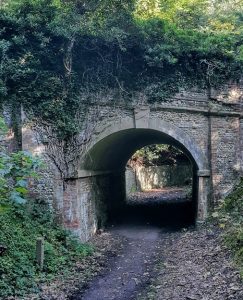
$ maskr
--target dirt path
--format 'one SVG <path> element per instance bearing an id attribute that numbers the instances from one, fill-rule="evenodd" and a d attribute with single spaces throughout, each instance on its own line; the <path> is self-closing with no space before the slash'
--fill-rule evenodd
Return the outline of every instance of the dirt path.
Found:
<path id="1" fill-rule="evenodd" d="M 186 187 L 170 187 L 172 188 L 167 188 L 155 189 L 148 191 L 131 193 L 128 197 L 128 203 L 131 205 L 137 205 L 138 203 L 144 205 L 149 205 L 164 204 L 168 203 L 177 202 L 176 203 L 189 201 L 192 199 L 188 198 L 188 195 Z"/>
<path id="2" fill-rule="evenodd" d="M 42 286 L 40 293 L 32 295 L 24 299 L 39 300 L 121 300 L 243 300 L 243 284 L 238 273 L 234 267 L 229 253 L 222 243 L 219 230 L 211 226 L 196 230 L 191 226 L 193 219 L 193 202 L 186 198 L 182 202 L 183 194 L 181 190 L 165 191 L 170 200 L 167 201 L 164 193 L 160 197 L 158 193 L 147 194 L 144 200 L 144 194 L 138 195 L 131 200 L 125 210 L 114 216 L 114 223 L 104 232 L 100 231 L 98 235 L 94 236 L 91 242 L 96 249 L 93 255 L 81 261 L 74 267 L 73 272 L 66 277 L 59 276 L 56 280 Z M 140 200 L 144 201 L 146 205 L 142 205 Z M 178 193 L 182 196 L 178 201 Z"/>
<path id="3" fill-rule="evenodd" d="M 101 276 L 95 279 L 90 285 L 90 287 L 85 294 L 76 297 L 75 299 L 93 300 L 110 299 L 122 300 L 135 299 L 138 291 L 145 287 L 149 282 L 152 270 L 156 260 L 159 247 L 160 235 L 160 229 L 149 225 L 140 226 L 138 225 L 134 226 L 130 225 L 125 226 L 121 225 L 111 229 L 112 234 L 118 235 L 122 237 L 124 241 L 122 253 L 112 260 L 107 271 Z"/>
<path id="4" fill-rule="evenodd" d="M 130 205 L 117 224 L 107 230 L 111 235 L 121 240 L 121 250 L 118 255 L 111 257 L 105 270 L 90 282 L 86 290 L 79 291 L 68 298 L 70 300 L 113 300 L 223 300 L 243 300 L 243 286 L 238 273 L 234 268 L 228 251 L 222 244 L 219 231 L 215 228 L 202 228 L 197 231 L 188 226 L 190 219 L 187 215 L 192 205 L 188 199 L 180 200 L 185 196 L 181 190 L 173 194 L 170 190 L 168 195 L 172 204 L 168 205 L 165 195 L 148 195 L 144 201 L 151 201 L 151 197 L 156 200 L 152 205 L 141 205 L 139 198 L 145 195 L 138 195 L 130 201 Z M 180 193 L 179 201 L 174 201 Z"/>
<path id="5" fill-rule="evenodd" d="M 230 300 L 243 300 L 243 285 L 238 273 L 234 268 L 228 252 L 221 244 L 218 231 L 214 229 L 187 230 L 183 230 L 179 232 L 169 232 L 153 226 L 128 226 L 118 226 L 110 230 L 112 234 L 121 236 L 124 240 L 123 250 L 121 254 L 111 260 L 108 268 L 104 273 L 93 280 L 89 285 L 85 293 L 83 293 L 69 299 L 76 300 L 80 299 L 87 300 L 104 300 L 108 299 L 123 300 Z"/>
<path id="6" fill-rule="evenodd" d="M 123 242 L 123 251 L 117 258 L 113 258 L 106 273 L 91 282 L 90 287 L 85 294 L 74 297 L 73 300 L 83 299 L 86 300 L 101 300 L 110 299 L 123 300 L 135 299 L 138 292 L 146 287 L 153 277 L 153 268 L 159 256 L 162 232 L 167 232 L 169 228 L 161 227 L 161 219 L 166 220 L 166 225 L 169 223 L 167 219 L 171 214 L 174 209 L 174 205 L 178 205 L 179 214 L 174 214 L 173 224 L 181 223 L 185 222 L 183 212 L 188 209 L 188 202 L 190 202 L 186 197 L 184 189 L 172 189 L 160 190 L 143 193 L 134 193 L 128 199 L 126 208 L 117 224 L 109 229 L 110 233 L 114 236 L 119 236 Z M 164 215 L 160 212 L 164 210 Z"/>

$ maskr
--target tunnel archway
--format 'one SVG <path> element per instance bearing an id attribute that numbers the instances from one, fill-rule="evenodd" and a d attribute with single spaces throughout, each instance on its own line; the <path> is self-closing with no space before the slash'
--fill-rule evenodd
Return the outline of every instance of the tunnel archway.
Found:
<path id="1" fill-rule="evenodd" d="M 170 144 L 180 149 L 187 155 L 191 162 L 193 167 L 193 193 L 195 209 L 195 213 L 197 221 L 204 220 L 207 214 L 207 208 L 209 192 L 209 184 L 208 179 L 209 175 L 207 158 L 194 140 L 187 134 L 179 128 L 160 119 L 156 118 L 149 118 L 148 122 L 137 127 L 133 118 L 125 118 L 109 126 L 100 127 L 100 132 L 93 140 L 82 162 L 79 172 L 79 177 L 92 177 L 95 182 L 95 197 L 98 202 L 106 203 L 106 211 L 119 209 L 126 196 L 125 187 L 125 168 L 128 160 L 136 150 L 145 146 L 152 144 Z"/>
<path id="2" fill-rule="evenodd" d="M 206 157 L 195 141 L 186 133 L 179 128 L 158 118 L 154 118 L 150 119 L 147 126 L 143 126 L 135 127 L 133 118 L 125 118 L 118 122 L 107 127 L 101 128 L 100 132 L 92 142 L 88 149 L 85 158 L 81 164 L 81 169 L 88 170 L 107 170 L 107 168 L 114 169 L 118 164 L 125 163 L 135 150 L 149 144 L 168 143 L 176 146 L 184 151 L 190 157 L 197 167 L 198 170 L 208 170 L 208 162 Z M 119 161 L 117 160 L 118 156 L 120 157 Z M 119 153 L 125 151 L 124 154 Z"/>

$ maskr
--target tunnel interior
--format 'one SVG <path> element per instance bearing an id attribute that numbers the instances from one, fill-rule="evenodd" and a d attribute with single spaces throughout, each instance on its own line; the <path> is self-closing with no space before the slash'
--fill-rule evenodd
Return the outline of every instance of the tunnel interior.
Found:
<path id="1" fill-rule="evenodd" d="M 183 227 L 195 224 L 197 216 L 197 208 L 198 204 L 197 193 L 198 184 L 197 179 L 197 174 L 198 166 L 191 154 L 182 144 L 169 135 L 157 130 L 147 129 L 137 129 L 136 128 L 119 131 L 108 136 L 96 143 L 87 154 L 84 165 L 85 170 L 96 171 L 100 174 L 96 176 L 96 199 L 98 196 L 98 210 L 102 210 L 102 212 L 97 212 L 97 219 L 102 218 L 102 220 L 98 220 L 99 227 L 115 223 L 137 222 L 141 222 L 165 226 Z M 191 198 L 186 201 L 175 201 L 171 203 L 153 203 L 145 205 L 141 203 L 134 205 L 127 204 L 127 197 L 125 179 L 125 174 L 126 164 L 135 151 L 143 147 L 152 144 L 165 144 L 172 145 L 182 151 L 188 158 L 191 164 L 193 174 Z"/>

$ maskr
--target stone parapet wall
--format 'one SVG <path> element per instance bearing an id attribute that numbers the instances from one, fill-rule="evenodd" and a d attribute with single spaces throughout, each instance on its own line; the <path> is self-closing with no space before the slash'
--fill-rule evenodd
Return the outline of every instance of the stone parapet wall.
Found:
<path id="1" fill-rule="evenodd" d="M 210 97 L 213 99 L 215 99 L 223 103 L 230 104 L 239 104 L 242 102 L 243 92 L 243 78 L 238 82 L 231 82 L 222 86 L 221 87 L 217 89 L 213 89 L 213 87 L 210 91 Z"/>

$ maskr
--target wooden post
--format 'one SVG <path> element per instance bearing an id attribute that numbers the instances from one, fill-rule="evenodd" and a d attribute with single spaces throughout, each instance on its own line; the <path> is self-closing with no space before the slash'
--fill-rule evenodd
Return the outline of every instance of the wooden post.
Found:
<path id="1" fill-rule="evenodd" d="M 44 261 L 44 238 L 42 237 L 38 238 L 37 237 L 36 244 L 36 260 L 38 265 L 41 271 L 43 269 Z"/>

